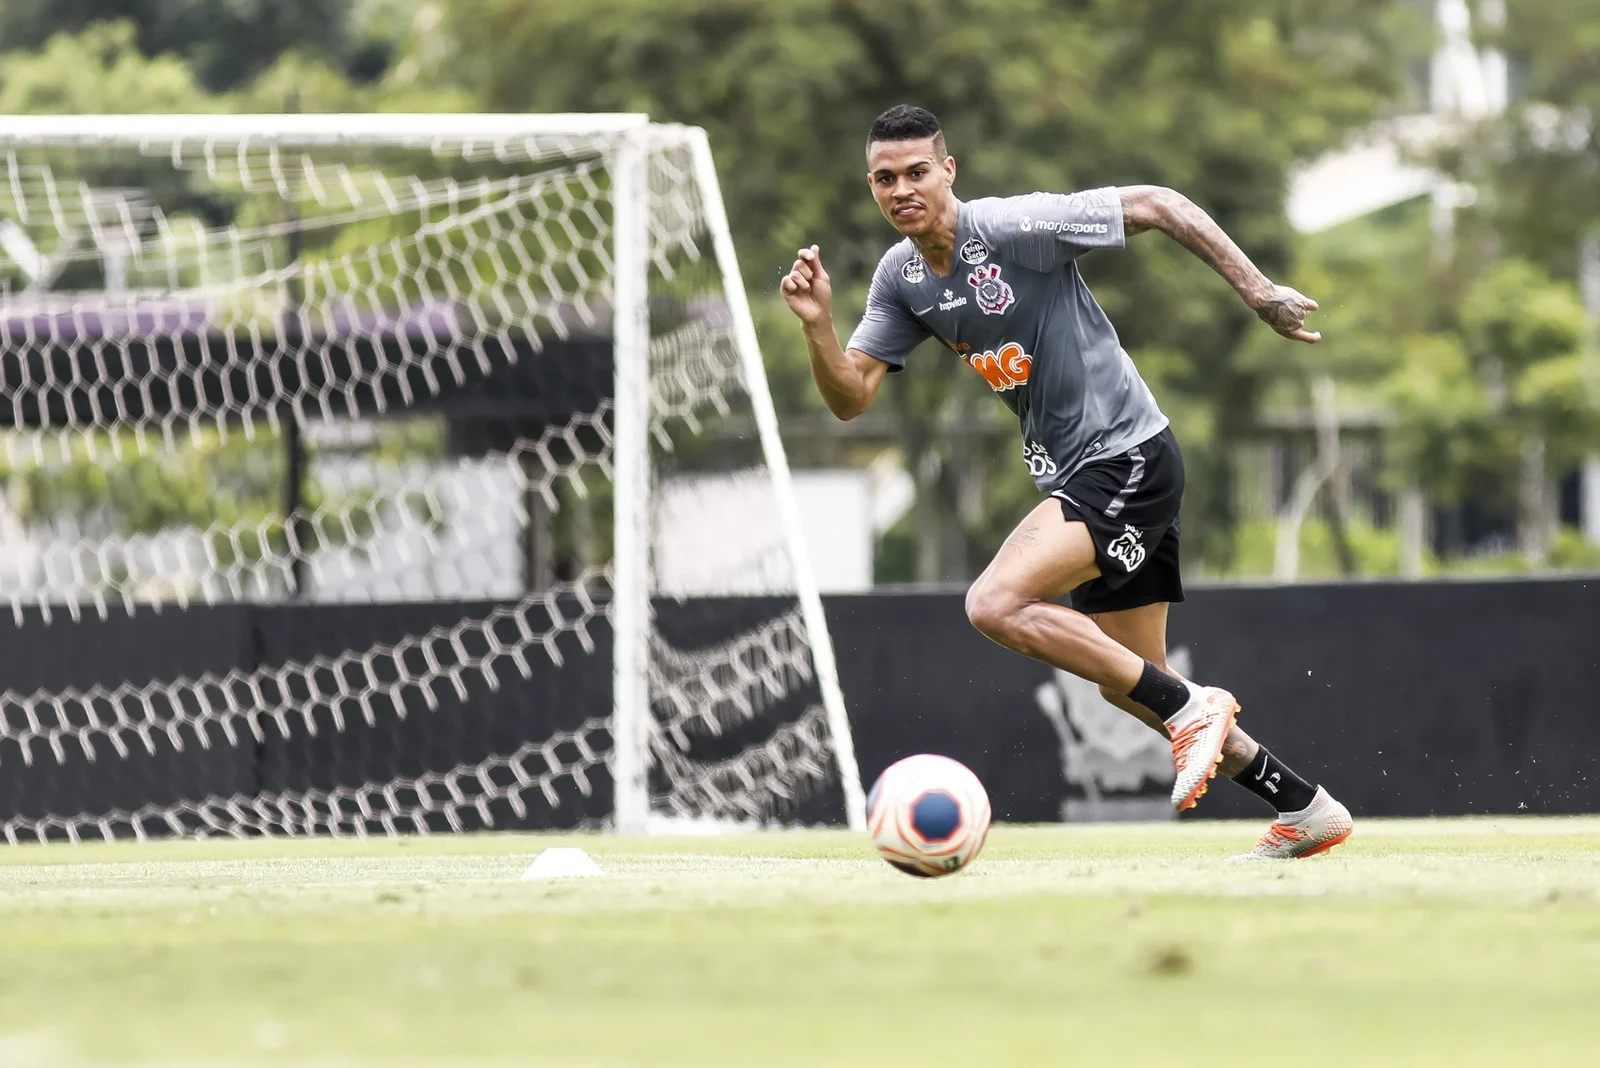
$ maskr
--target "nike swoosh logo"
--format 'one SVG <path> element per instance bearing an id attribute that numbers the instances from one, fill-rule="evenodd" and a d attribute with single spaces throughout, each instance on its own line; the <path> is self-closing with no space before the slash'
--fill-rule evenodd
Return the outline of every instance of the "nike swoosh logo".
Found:
<path id="1" fill-rule="evenodd" d="M 913 314 L 921 316 L 928 313 L 933 310 L 934 306 L 931 305 L 926 308 L 920 310 L 916 309 L 913 310 Z"/>

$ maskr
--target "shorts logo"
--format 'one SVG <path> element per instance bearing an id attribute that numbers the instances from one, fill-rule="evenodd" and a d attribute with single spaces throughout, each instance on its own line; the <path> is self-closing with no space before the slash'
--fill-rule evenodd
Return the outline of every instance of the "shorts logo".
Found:
<path id="1" fill-rule="evenodd" d="M 1015 301 L 1015 296 L 1011 287 L 1000 277 L 1001 267 L 997 264 L 990 264 L 975 269 L 968 277 L 968 283 L 975 288 L 979 307 L 986 314 L 1003 314 Z"/>
<path id="2" fill-rule="evenodd" d="M 989 251 L 986 245 L 975 237 L 962 245 L 959 254 L 962 261 L 970 265 L 982 264 L 988 257 Z"/>
<path id="3" fill-rule="evenodd" d="M 1105 550 L 1107 556 L 1123 564 L 1130 574 L 1138 570 L 1146 558 L 1146 550 L 1142 543 L 1142 532 L 1130 525 L 1125 525 L 1124 531 L 1108 544 Z"/>
<path id="4" fill-rule="evenodd" d="M 983 376 L 993 390 L 998 392 L 1014 388 L 1027 383 L 1031 370 L 1031 358 L 1018 343 L 1011 342 L 1002 345 L 998 352 L 990 350 L 965 353 L 962 358 Z"/>
<path id="5" fill-rule="evenodd" d="M 924 261 L 918 256 L 906 262 L 902 268 L 902 275 L 906 282 L 915 285 L 923 282 L 926 275 L 926 267 Z"/>

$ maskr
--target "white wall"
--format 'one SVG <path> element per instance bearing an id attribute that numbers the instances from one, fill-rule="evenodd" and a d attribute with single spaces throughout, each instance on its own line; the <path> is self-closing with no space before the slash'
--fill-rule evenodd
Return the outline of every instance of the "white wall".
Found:
<path id="1" fill-rule="evenodd" d="M 715 475 L 699 475 L 666 479 L 659 489 L 654 561 L 658 592 L 665 594 L 752 594 L 792 590 L 793 582 L 772 489 L 764 470 L 748 470 Z M 871 587 L 873 551 L 871 483 L 866 471 L 825 469 L 794 472 L 794 481 L 805 539 L 822 592 L 861 592 Z"/>

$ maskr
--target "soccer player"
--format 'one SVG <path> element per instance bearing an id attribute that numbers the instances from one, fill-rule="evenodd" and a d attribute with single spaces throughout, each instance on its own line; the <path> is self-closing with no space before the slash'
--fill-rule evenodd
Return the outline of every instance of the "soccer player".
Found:
<path id="1" fill-rule="evenodd" d="M 1021 421 L 1024 460 L 1045 499 L 1019 524 L 968 592 L 965 608 L 974 627 L 997 643 L 1097 683 L 1108 700 L 1171 738 L 1176 774 L 1171 800 L 1180 812 L 1195 805 L 1219 770 L 1274 807 L 1278 817 L 1247 858 L 1297 858 L 1328 850 L 1352 833 L 1350 812 L 1320 786 L 1313 786 L 1236 725 L 1236 698 L 1224 689 L 1195 685 L 1169 671 L 1165 655 L 1168 603 L 1183 600 L 1178 551 L 1184 464 L 1166 419 L 1079 272 L 1076 258 L 1093 249 L 1121 247 L 1128 237 L 1154 228 L 1183 245 L 1219 273 L 1263 321 L 1287 339 L 1314 344 L 1321 336 L 1304 328 L 1315 301 L 1266 277 L 1204 211 L 1170 188 L 1139 186 L 961 202 L 952 191 L 957 170 L 934 115 L 902 104 L 876 118 L 867 142 L 868 184 L 885 218 L 905 237 L 883 256 L 872 279 L 864 318 L 842 349 L 832 320 L 831 285 L 817 245 L 802 250 L 780 285 L 788 305 L 802 322 L 816 386 L 834 415 L 849 420 L 868 409 L 886 373 L 901 371 L 915 346 L 934 337 L 981 375 Z M 1070 608 L 1054 602 L 1070 593 Z"/>

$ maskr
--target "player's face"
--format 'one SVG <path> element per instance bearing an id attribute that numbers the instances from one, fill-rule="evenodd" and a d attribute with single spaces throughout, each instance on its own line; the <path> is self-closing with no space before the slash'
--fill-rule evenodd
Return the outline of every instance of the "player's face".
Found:
<path id="1" fill-rule="evenodd" d="M 936 150 L 934 138 L 912 141 L 891 141 L 873 142 L 868 149 L 869 184 L 880 209 L 891 224 L 904 235 L 915 237 L 932 230 L 946 214 L 953 195 L 952 188 L 955 171 L 955 159 Z"/>

